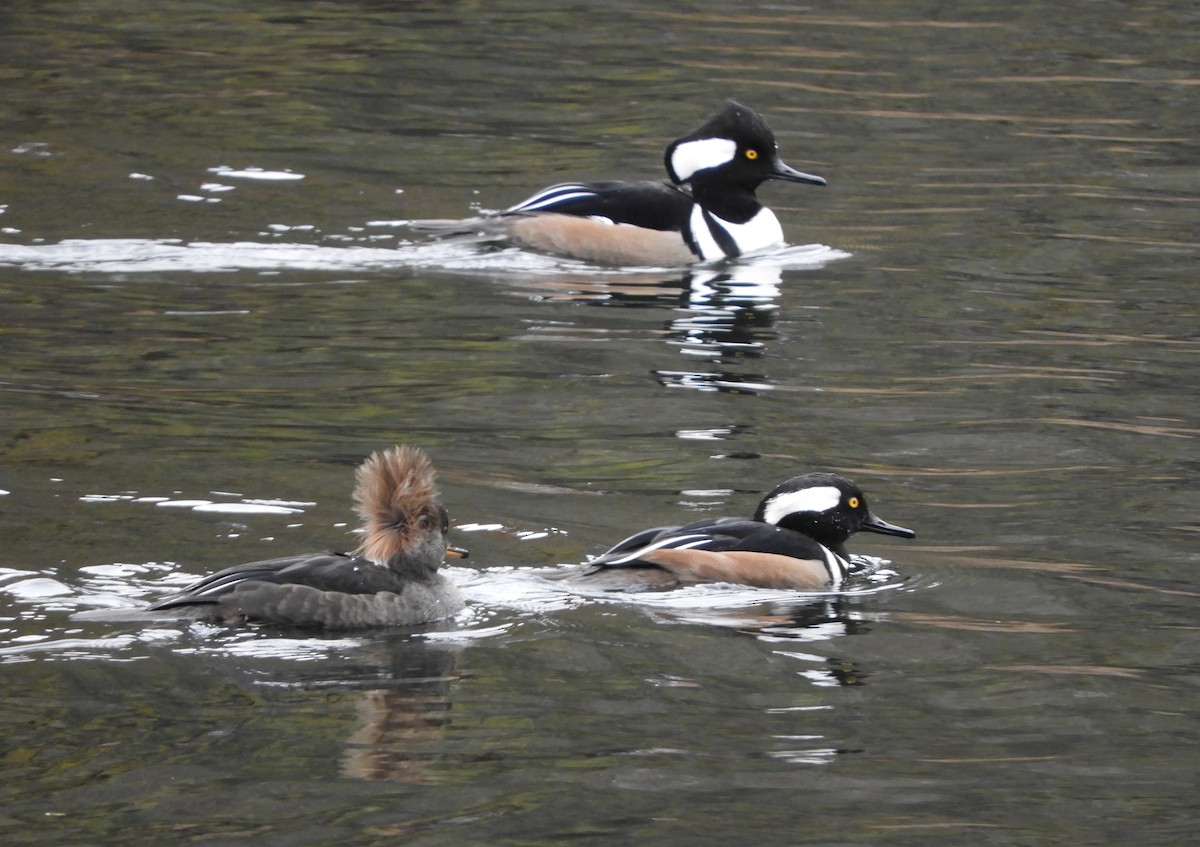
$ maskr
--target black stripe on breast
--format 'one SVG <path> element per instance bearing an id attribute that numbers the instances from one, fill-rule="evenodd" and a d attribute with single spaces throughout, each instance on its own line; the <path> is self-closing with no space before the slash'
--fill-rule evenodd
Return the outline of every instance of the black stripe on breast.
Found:
<path id="1" fill-rule="evenodd" d="M 722 225 L 718 219 L 706 210 L 702 210 L 703 217 L 713 238 L 718 246 L 728 257 L 733 258 L 741 255 L 741 251 L 733 237 Z"/>

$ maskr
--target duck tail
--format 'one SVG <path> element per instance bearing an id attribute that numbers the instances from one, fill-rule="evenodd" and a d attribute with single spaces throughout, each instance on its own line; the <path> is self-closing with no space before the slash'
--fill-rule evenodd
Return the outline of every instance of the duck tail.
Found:
<path id="1" fill-rule="evenodd" d="M 436 472 L 429 458 L 417 447 L 397 446 L 390 449 L 373 453 L 357 469 L 354 496 L 355 508 L 361 518 L 364 532 L 356 554 L 385 566 L 413 544 L 419 532 L 418 522 L 423 515 L 437 508 Z"/>

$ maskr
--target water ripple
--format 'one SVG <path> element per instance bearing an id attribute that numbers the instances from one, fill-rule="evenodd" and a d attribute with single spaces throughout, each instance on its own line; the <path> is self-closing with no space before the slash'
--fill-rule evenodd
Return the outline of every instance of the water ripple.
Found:
<path id="1" fill-rule="evenodd" d="M 337 246 L 250 242 L 186 242 L 176 239 L 71 239 L 54 244 L 0 245 L 0 265 L 40 271 L 119 273 L 224 272 L 243 270 L 265 272 L 288 270 L 334 271 L 426 268 L 454 272 L 513 272 L 539 274 L 576 272 L 591 275 L 599 273 L 622 274 L 628 270 L 592 266 L 582 262 L 536 254 L 513 248 L 484 252 L 469 246 L 446 242 L 400 242 L 394 247 Z M 818 244 L 790 246 L 746 260 L 783 268 L 815 267 L 850 255 L 834 248 Z"/>

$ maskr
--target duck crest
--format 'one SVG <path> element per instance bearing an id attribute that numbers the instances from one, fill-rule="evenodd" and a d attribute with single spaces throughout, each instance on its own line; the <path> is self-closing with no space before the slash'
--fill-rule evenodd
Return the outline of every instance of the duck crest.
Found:
<path id="1" fill-rule="evenodd" d="M 763 118 L 752 110 L 733 100 L 728 100 L 711 114 L 702 125 L 691 133 L 671 143 L 664 154 L 664 164 L 672 183 L 679 185 L 688 183 L 698 173 L 715 169 L 733 162 L 743 144 L 759 145 L 773 152 L 776 146 L 774 134 Z"/>
<path id="2" fill-rule="evenodd" d="M 386 567 L 396 558 L 412 548 L 430 521 L 436 526 L 441 508 L 437 500 L 436 471 L 423 450 L 407 446 L 397 446 L 388 450 L 375 452 L 357 468 L 354 498 L 356 511 L 362 519 L 364 534 L 356 554 Z"/>

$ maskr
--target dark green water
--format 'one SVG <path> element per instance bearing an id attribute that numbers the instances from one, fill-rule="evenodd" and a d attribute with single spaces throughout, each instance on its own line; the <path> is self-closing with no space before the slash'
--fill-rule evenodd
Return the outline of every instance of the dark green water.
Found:
<path id="1" fill-rule="evenodd" d="M 6 724 L 0 784 L 0 835 L 6 844 L 596 844 L 1180 845 L 1195 837 L 1200 652 L 1197 566 L 1200 134 L 1194 3 L 717 5 L 215 2 L 136 8 L 112 2 L 10 3 L 0 9 L 0 535 L 0 700 Z M 829 178 L 827 189 L 775 184 L 761 190 L 794 245 L 821 245 L 722 283 L 701 274 L 599 271 L 528 256 L 431 249 L 396 221 L 505 207 L 554 180 L 661 176 L 661 149 L 731 95 L 767 114 L 788 163 Z M 444 498 L 473 557 L 450 571 L 472 600 L 467 614 L 434 632 L 316 636 L 293 632 L 71 621 L 74 610 L 139 602 L 227 563 L 350 544 L 352 468 L 370 451 L 399 441 L 425 446 L 440 469 Z M 749 514 L 763 490 L 809 468 L 854 476 L 883 517 L 918 530 L 916 541 L 856 537 L 851 549 L 893 562 L 875 581 L 838 596 L 710 589 L 618 602 L 558 594 L 525 569 L 585 559 L 632 530 L 700 513 Z"/>

